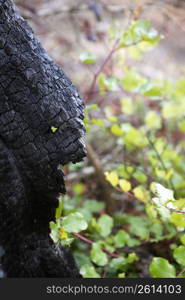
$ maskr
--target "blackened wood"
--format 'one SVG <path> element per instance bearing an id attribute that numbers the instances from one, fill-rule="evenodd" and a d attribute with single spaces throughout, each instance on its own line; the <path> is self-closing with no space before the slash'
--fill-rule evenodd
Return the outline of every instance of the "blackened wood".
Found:
<path id="1" fill-rule="evenodd" d="M 54 219 L 55 209 L 58 204 L 57 196 L 65 191 L 63 174 L 58 168 L 59 164 L 63 165 L 69 162 L 79 162 L 84 156 L 84 146 L 81 138 L 84 133 L 83 120 L 83 103 L 76 89 L 60 67 L 53 62 L 35 37 L 31 29 L 19 14 L 11 0 L 0 0 L 0 244 L 3 248 L 2 265 L 5 276 L 10 277 L 78 277 L 79 275 L 72 256 L 66 248 L 55 246 L 49 236 L 49 222 Z"/>

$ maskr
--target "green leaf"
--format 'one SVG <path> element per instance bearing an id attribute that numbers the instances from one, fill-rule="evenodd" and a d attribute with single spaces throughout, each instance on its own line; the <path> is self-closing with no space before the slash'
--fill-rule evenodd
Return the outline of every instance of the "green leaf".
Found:
<path id="1" fill-rule="evenodd" d="M 181 132 L 185 133 L 185 120 L 183 120 L 178 123 L 178 127 Z"/>
<path id="2" fill-rule="evenodd" d="M 175 249 L 173 253 L 173 256 L 178 263 L 184 267 L 185 265 L 185 246 L 181 246 L 183 245 L 180 246 L 176 248 Z"/>
<path id="3" fill-rule="evenodd" d="M 123 273 L 119 273 L 118 276 L 118 278 L 125 278 L 126 276 L 124 272 Z"/>
<path id="4" fill-rule="evenodd" d="M 83 215 L 77 212 L 76 213 L 72 213 L 63 218 L 62 222 L 63 228 L 64 228 L 66 232 L 75 232 L 77 233 L 83 230 L 87 229 L 88 224 L 87 223 L 84 218 Z"/>
<path id="5" fill-rule="evenodd" d="M 178 210 L 180 210 L 183 214 L 185 211 L 185 198 L 181 198 L 183 199 L 175 200 L 177 201 L 173 202 L 175 206 L 177 209 Z"/>
<path id="6" fill-rule="evenodd" d="M 89 113 L 90 111 L 99 110 L 99 106 L 96 104 L 86 104 L 85 111 L 85 112 Z"/>
<path id="7" fill-rule="evenodd" d="M 114 112 L 111 106 L 107 106 L 104 108 L 104 112 L 106 117 L 108 121 L 112 122 L 116 122 L 117 120 L 117 118 L 114 114 Z"/>
<path id="8" fill-rule="evenodd" d="M 176 276 L 176 274 L 175 267 L 168 262 L 168 260 L 160 257 L 154 257 L 150 265 L 149 269 L 152 276 L 152 277 L 157 278 L 175 278 Z"/>
<path id="9" fill-rule="evenodd" d="M 93 262 L 94 263 L 99 266 L 105 266 L 108 262 L 107 254 L 102 251 L 104 250 L 102 250 L 100 245 L 97 243 L 93 243 L 92 248 L 90 252 L 90 255 Z"/>
<path id="10" fill-rule="evenodd" d="M 140 185 L 136 186 L 133 190 L 133 192 L 136 198 L 137 198 L 143 202 L 146 203 L 148 201 L 149 197 L 148 191 L 145 191 L 147 190 L 143 187 L 145 186 Z"/>
<path id="11" fill-rule="evenodd" d="M 163 88 L 162 84 L 158 82 L 148 81 L 142 88 L 141 93 L 146 97 L 151 99 L 152 100 L 157 101 L 161 99 L 162 99 L 163 95 Z"/>
<path id="12" fill-rule="evenodd" d="M 182 101 L 166 102 L 164 102 L 162 110 L 162 114 L 164 118 L 165 119 L 169 120 L 171 119 L 178 120 L 183 117 L 185 116 L 185 107 L 184 98 L 182 103 Z"/>
<path id="13" fill-rule="evenodd" d="M 147 176 L 142 172 L 138 170 L 135 172 L 134 172 L 133 176 L 137 181 L 141 183 L 145 183 L 147 180 Z"/>
<path id="14" fill-rule="evenodd" d="M 156 196 L 156 197 L 152 199 L 155 204 L 160 206 L 164 206 L 167 202 L 176 200 L 174 198 L 174 192 L 171 190 L 166 188 L 162 185 L 158 183 L 153 183 L 152 186 L 153 191 Z"/>
<path id="15" fill-rule="evenodd" d="M 105 126 L 104 120 L 100 119 L 92 118 L 91 121 L 91 123 L 96 125 L 102 128 L 106 127 Z"/>
<path id="16" fill-rule="evenodd" d="M 133 114 L 135 109 L 133 108 L 135 107 L 132 99 L 127 97 L 128 98 L 124 98 L 120 100 L 121 108 L 121 109 L 124 114 L 128 114 L 129 115 Z"/>
<path id="17" fill-rule="evenodd" d="M 128 179 L 132 176 L 134 169 L 132 166 L 126 165 L 119 165 L 116 170 L 117 174 L 121 177 L 125 179 Z"/>
<path id="18" fill-rule="evenodd" d="M 141 243 L 138 239 L 132 238 L 130 238 L 127 242 L 128 247 L 133 247 L 141 245 Z"/>
<path id="19" fill-rule="evenodd" d="M 51 231 L 50 236 L 54 242 L 55 243 L 59 242 L 60 238 L 59 233 L 59 228 L 60 228 L 58 224 L 59 223 L 56 223 L 52 221 L 50 223 L 50 227 Z"/>
<path id="20" fill-rule="evenodd" d="M 63 205 L 61 197 L 59 200 L 59 204 L 56 210 L 55 217 L 57 219 L 59 219 L 61 217 Z"/>
<path id="21" fill-rule="evenodd" d="M 118 124 L 113 124 L 110 129 L 111 132 L 116 136 L 122 136 L 123 135 L 123 131 L 121 127 L 120 128 Z"/>
<path id="22" fill-rule="evenodd" d="M 128 220 L 128 222 L 130 225 L 130 233 L 131 233 L 143 240 L 146 239 L 148 239 L 149 235 L 149 223 L 147 219 L 143 219 L 142 217 L 131 216 Z M 136 241 L 132 241 L 137 243 L 137 239 Z"/>
<path id="23" fill-rule="evenodd" d="M 58 228 L 58 224 L 52 221 L 50 223 L 50 228 L 54 230 L 57 230 Z"/>
<path id="24" fill-rule="evenodd" d="M 133 23 L 133 29 L 132 29 L 135 33 L 137 35 L 138 39 L 148 41 L 153 40 L 157 38 L 158 38 L 158 34 L 156 30 L 155 29 L 151 27 L 151 22 L 148 20 L 138 20 L 134 22 Z"/>
<path id="25" fill-rule="evenodd" d="M 150 232 L 152 236 L 153 236 L 155 237 L 151 240 L 156 241 L 158 241 L 164 238 L 163 235 L 163 226 L 159 223 L 156 223 L 152 224 L 152 225 L 150 229 Z"/>
<path id="26" fill-rule="evenodd" d="M 146 115 L 145 120 L 146 126 L 147 124 L 148 128 L 153 129 L 160 129 L 161 127 L 161 120 L 158 114 L 154 111 L 149 111 Z"/>
<path id="27" fill-rule="evenodd" d="M 94 266 L 87 264 L 83 265 L 80 269 L 80 273 L 83 277 L 84 278 L 100 278 L 100 276 L 96 271 L 94 267 Z"/>
<path id="28" fill-rule="evenodd" d="M 153 44 L 157 43 L 160 39 L 160 37 L 155 29 L 151 27 L 150 22 L 151 21 L 145 20 L 136 20 L 138 21 L 133 21 L 131 25 L 127 30 L 127 31 L 123 33 L 120 43 L 121 48 L 122 47 L 126 47 L 134 45 L 139 43 L 143 41 L 150 42 Z"/>
<path id="29" fill-rule="evenodd" d="M 125 144 L 129 146 L 130 145 L 136 147 L 143 147 L 147 145 L 148 143 L 146 138 L 141 131 L 142 130 L 139 130 L 135 128 L 131 127 L 126 133 L 124 139 Z"/>
<path id="30" fill-rule="evenodd" d="M 119 230 L 114 237 L 114 243 L 117 248 L 120 248 L 126 245 L 127 243 L 127 242 L 130 238 L 129 234 L 125 231 L 123 230 Z"/>
<path id="31" fill-rule="evenodd" d="M 184 101 L 185 89 L 185 78 L 182 78 L 178 80 L 175 85 L 175 91 L 176 97 L 180 98 L 182 97 Z"/>
<path id="32" fill-rule="evenodd" d="M 94 55 L 88 52 L 85 52 L 81 54 L 80 57 L 80 61 L 85 64 L 93 64 L 96 60 L 96 59 Z"/>
<path id="33" fill-rule="evenodd" d="M 105 176 L 107 181 L 113 186 L 114 186 L 114 187 L 118 185 L 119 181 L 119 180 L 118 176 L 116 172 L 105 172 Z"/>
<path id="34" fill-rule="evenodd" d="M 148 81 L 133 69 L 130 69 L 125 71 L 124 77 L 121 82 L 122 86 L 126 91 L 133 92 L 139 92 L 141 88 L 141 87 Z"/>
<path id="35" fill-rule="evenodd" d="M 109 266 L 110 270 L 116 271 L 120 270 L 121 271 L 123 270 L 124 272 L 125 268 L 126 263 L 127 265 L 127 260 L 123 257 L 119 257 L 121 258 L 113 258 L 110 263 Z"/>
<path id="36" fill-rule="evenodd" d="M 58 129 L 57 127 L 52 126 L 51 129 L 51 130 L 54 134 Z"/>
<path id="37" fill-rule="evenodd" d="M 82 195 L 84 193 L 85 189 L 85 185 L 81 183 L 77 183 L 72 187 L 74 188 L 72 188 L 75 194 L 78 195 Z"/>
<path id="38" fill-rule="evenodd" d="M 185 245 L 185 234 L 183 234 L 180 238 L 181 243 L 184 245 Z"/>
<path id="39" fill-rule="evenodd" d="M 86 200 L 84 203 L 84 207 L 85 209 L 91 211 L 89 212 L 95 213 L 100 211 L 104 209 L 105 207 L 105 203 L 103 202 L 98 201 L 94 200 Z"/>
<path id="40" fill-rule="evenodd" d="M 83 252 L 80 248 L 80 250 L 77 250 L 73 252 L 74 257 L 78 267 L 80 269 L 81 266 L 88 265 L 92 266 L 91 261 L 89 256 L 85 255 L 84 254 L 84 250 Z"/>
<path id="41" fill-rule="evenodd" d="M 116 78 L 114 77 L 106 77 L 104 73 L 100 73 L 98 77 L 97 81 L 99 85 L 100 91 L 100 95 L 102 95 L 103 96 L 106 90 L 115 91 L 119 90 L 118 89 L 118 82 Z"/>
<path id="42" fill-rule="evenodd" d="M 99 226 L 99 232 L 102 237 L 106 237 L 107 236 L 111 233 L 113 226 L 113 218 L 108 215 L 104 214 L 98 219 L 98 222 L 97 222 Z"/>
<path id="43" fill-rule="evenodd" d="M 120 179 L 119 181 L 119 185 L 121 189 L 125 192 L 129 192 L 130 191 L 132 187 L 130 182 L 129 181 L 124 179 Z"/>
<path id="44" fill-rule="evenodd" d="M 84 201 L 83 205 L 79 210 L 78 208 L 78 212 L 80 212 L 84 217 L 87 222 L 88 220 L 89 225 L 92 223 L 89 221 L 92 221 L 93 213 L 99 212 L 105 208 L 105 203 L 103 202 L 98 201 L 94 200 L 87 200 L 85 201 Z"/>
<path id="45" fill-rule="evenodd" d="M 157 211 L 153 204 L 146 204 L 145 209 L 148 216 L 151 220 L 158 218 L 157 217 Z"/>
<path id="46" fill-rule="evenodd" d="M 132 252 L 131 254 L 130 252 L 127 258 L 127 262 L 131 264 L 132 263 L 139 260 L 139 257 L 135 254 L 137 253 Z"/>
<path id="47" fill-rule="evenodd" d="M 74 240 L 74 238 L 65 238 L 67 239 L 62 239 L 60 240 L 60 244 L 63 246 L 70 246 Z"/>

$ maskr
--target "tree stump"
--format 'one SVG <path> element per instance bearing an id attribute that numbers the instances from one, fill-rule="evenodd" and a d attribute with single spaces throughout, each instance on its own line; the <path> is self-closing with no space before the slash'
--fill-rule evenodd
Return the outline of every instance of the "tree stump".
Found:
<path id="1" fill-rule="evenodd" d="M 79 162 L 85 155 L 84 146 L 82 138 L 84 131 L 84 127 L 82 122 L 84 105 L 76 89 L 60 67 L 53 62 L 36 38 L 28 25 L 19 14 L 11 0 L 0 0 L 0 247 L 0 252 L 2 268 L 5 276 L 10 277 L 80 277 L 72 256 L 67 248 L 55 245 L 49 236 L 49 222 L 55 219 L 55 210 L 58 205 L 58 195 L 65 192 L 64 176 L 57 166 L 72 162 Z"/>

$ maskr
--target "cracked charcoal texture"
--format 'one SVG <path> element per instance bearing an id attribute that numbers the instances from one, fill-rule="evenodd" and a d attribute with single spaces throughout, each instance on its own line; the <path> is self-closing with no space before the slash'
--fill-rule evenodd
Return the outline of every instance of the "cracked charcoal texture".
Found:
<path id="1" fill-rule="evenodd" d="M 58 205 L 58 195 L 66 192 L 62 172 L 58 168 L 59 163 L 63 165 L 69 162 L 78 162 L 85 156 L 85 152 L 82 137 L 84 133 L 84 129 L 82 121 L 84 105 L 76 89 L 60 67 L 55 64 L 35 37 L 31 29 L 19 14 L 11 0 L 0 0 L 0 254 L 3 276 L 10 277 L 80 277 L 71 254 L 67 248 L 55 245 L 49 236 L 49 221 L 54 220 L 55 210 Z M 52 127 L 58 128 L 54 133 Z"/>

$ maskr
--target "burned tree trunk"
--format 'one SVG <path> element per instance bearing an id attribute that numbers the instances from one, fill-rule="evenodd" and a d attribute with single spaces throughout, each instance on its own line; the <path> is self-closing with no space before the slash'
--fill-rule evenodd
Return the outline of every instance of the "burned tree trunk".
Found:
<path id="1" fill-rule="evenodd" d="M 5 276 L 10 277 L 78 277 L 79 275 L 72 256 L 66 248 L 55 246 L 49 236 L 49 222 L 54 219 L 55 211 L 58 204 L 58 195 L 65 192 L 63 174 L 58 168 L 59 164 L 63 165 L 71 161 L 78 162 L 84 157 L 84 146 L 81 137 L 84 133 L 84 128 L 82 123 L 83 115 L 83 103 L 77 91 L 60 67 L 55 64 L 47 54 L 34 36 L 32 31 L 16 10 L 11 0 L 0 0 L 0 244 L 3 254 L 2 259 L 2 266 Z"/>

